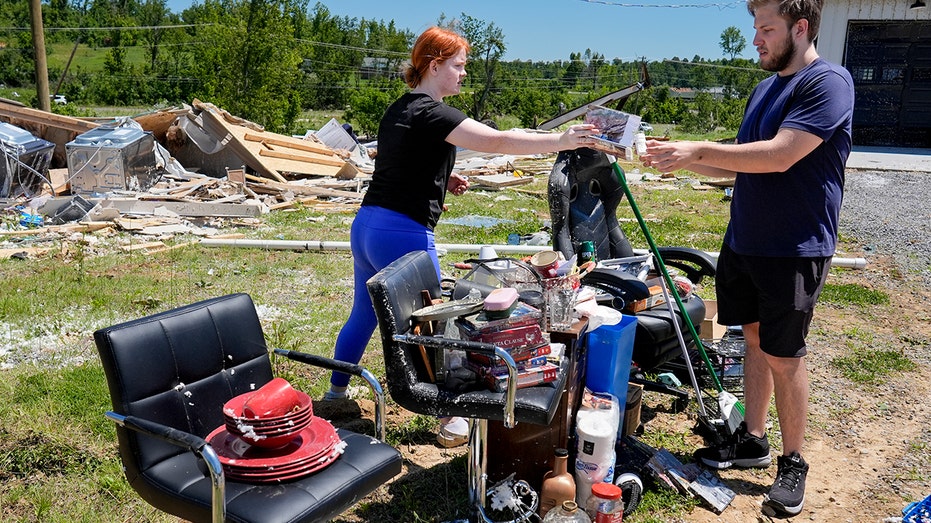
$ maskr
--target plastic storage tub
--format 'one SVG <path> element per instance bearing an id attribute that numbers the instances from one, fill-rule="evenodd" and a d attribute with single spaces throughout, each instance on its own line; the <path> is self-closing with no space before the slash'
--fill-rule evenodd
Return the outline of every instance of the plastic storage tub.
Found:
<path id="1" fill-rule="evenodd" d="M 619 322 L 613 325 L 601 325 L 588 334 L 585 386 L 593 392 L 609 393 L 619 399 L 621 407 L 620 420 L 624 419 L 623 407 L 626 399 L 637 320 L 635 316 L 624 314 Z"/>

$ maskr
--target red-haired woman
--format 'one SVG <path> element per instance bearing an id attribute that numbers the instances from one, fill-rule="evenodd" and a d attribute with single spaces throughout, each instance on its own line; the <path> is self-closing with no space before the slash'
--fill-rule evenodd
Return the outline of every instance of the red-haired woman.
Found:
<path id="1" fill-rule="evenodd" d="M 587 125 L 576 125 L 561 133 L 527 133 L 519 131 L 499 131 L 468 117 L 461 111 L 443 103 L 443 99 L 460 93 L 470 45 L 461 35 L 443 28 L 431 27 L 418 37 L 413 48 L 411 58 L 404 71 L 404 79 L 412 89 L 389 107 L 380 123 L 374 173 L 360 209 L 351 227 L 351 246 L 354 268 L 354 295 L 352 311 L 336 342 L 335 358 L 358 363 L 378 323 L 366 288 L 367 279 L 404 254 L 416 250 L 425 250 L 432 256 L 438 277 L 440 270 L 434 239 L 434 229 L 444 208 L 446 193 L 461 195 L 469 188 L 469 180 L 453 172 L 457 147 L 478 151 L 511 154 L 534 154 L 573 149 L 591 144 L 590 136 L 598 131 Z M 466 441 L 467 429 L 464 419 L 446 419 L 437 441 L 446 446 L 460 445 Z M 344 374 L 334 372 L 326 399 L 337 399 L 345 397 L 349 377 Z"/>

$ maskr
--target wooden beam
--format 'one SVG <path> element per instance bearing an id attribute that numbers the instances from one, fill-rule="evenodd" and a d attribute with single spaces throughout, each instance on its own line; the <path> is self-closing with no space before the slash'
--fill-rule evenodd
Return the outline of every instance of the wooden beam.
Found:
<path id="1" fill-rule="evenodd" d="M 245 163 L 256 171 L 266 176 L 277 180 L 283 182 L 287 181 L 279 172 L 267 166 L 256 155 L 251 152 L 244 142 L 240 140 L 239 135 L 245 134 L 245 128 L 237 125 L 226 122 L 222 115 L 218 114 L 213 108 L 205 109 L 200 113 L 204 116 L 205 122 L 208 120 L 214 124 L 214 128 L 222 129 L 233 135 L 234 138 L 228 144 L 233 150 Z"/>
<path id="2" fill-rule="evenodd" d="M 327 159 L 292 153 L 282 152 L 276 150 L 266 149 L 261 149 L 259 152 L 259 156 L 317 164 L 338 167 L 342 167 L 346 162 L 343 160 Z"/>
<path id="3" fill-rule="evenodd" d="M 304 144 L 271 137 L 265 137 L 249 133 L 246 133 L 244 137 L 245 141 L 257 142 L 286 147 L 312 153 L 316 153 L 328 156 L 333 156 L 333 151 L 325 146 L 314 145 L 311 143 Z"/>
<path id="4" fill-rule="evenodd" d="M 144 201 L 132 199 L 113 199 L 100 202 L 103 208 L 115 208 L 123 214 L 154 215 L 157 208 L 163 208 L 180 216 L 189 217 L 253 217 L 261 215 L 261 209 L 259 205 L 243 204 L 219 204 L 195 202 Z"/>
<path id="5" fill-rule="evenodd" d="M 5 100 L 0 100 L 0 117 L 4 117 L 10 119 L 15 119 L 48 126 L 60 128 L 79 133 L 83 133 L 91 130 L 99 126 L 99 124 L 87 121 L 21 106 Z"/>

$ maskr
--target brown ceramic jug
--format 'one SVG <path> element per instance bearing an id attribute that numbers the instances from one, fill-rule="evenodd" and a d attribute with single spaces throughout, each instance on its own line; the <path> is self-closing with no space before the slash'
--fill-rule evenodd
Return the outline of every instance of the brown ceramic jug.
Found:
<path id="1" fill-rule="evenodd" d="M 562 448 L 556 448 L 553 469 L 545 474 L 541 487 L 539 515 L 543 518 L 548 511 L 568 500 L 575 501 L 576 487 L 574 477 L 567 469 L 568 451 Z"/>

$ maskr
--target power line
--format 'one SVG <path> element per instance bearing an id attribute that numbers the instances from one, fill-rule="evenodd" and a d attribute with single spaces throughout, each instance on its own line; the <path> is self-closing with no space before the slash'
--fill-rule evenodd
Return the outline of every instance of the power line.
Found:
<path id="1" fill-rule="evenodd" d="M 314 46 L 328 47 L 330 48 L 368 52 L 377 52 L 383 54 L 393 55 L 403 57 L 408 57 L 410 53 L 406 52 L 392 51 L 388 50 L 338 44 L 308 40 L 304 39 L 296 38 L 294 40 Z"/>
<path id="2" fill-rule="evenodd" d="M 125 30 L 145 30 L 168 29 L 181 28 L 204 27 L 212 26 L 218 24 L 211 23 L 207 24 L 193 24 L 171 25 L 145 26 L 123 26 L 101 27 L 45 27 L 44 29 L 49 32 L 70 31 L 102 31 Z M 19 31 L 31 31 L 31 28 L 23 27 L 0 27 L 0 30 Z"/>
<path id="3" fill-rule="evenodd" d="M 738 70 L 756 72 L 760 72 L 769 74 L 769 72 L 756 67 L 752 68 L 709 63 L 699 62 L 691 62 L 678 60 L 666 59 L 663 63 L 670 63 L 686 65 L 697 66 Z"/>

